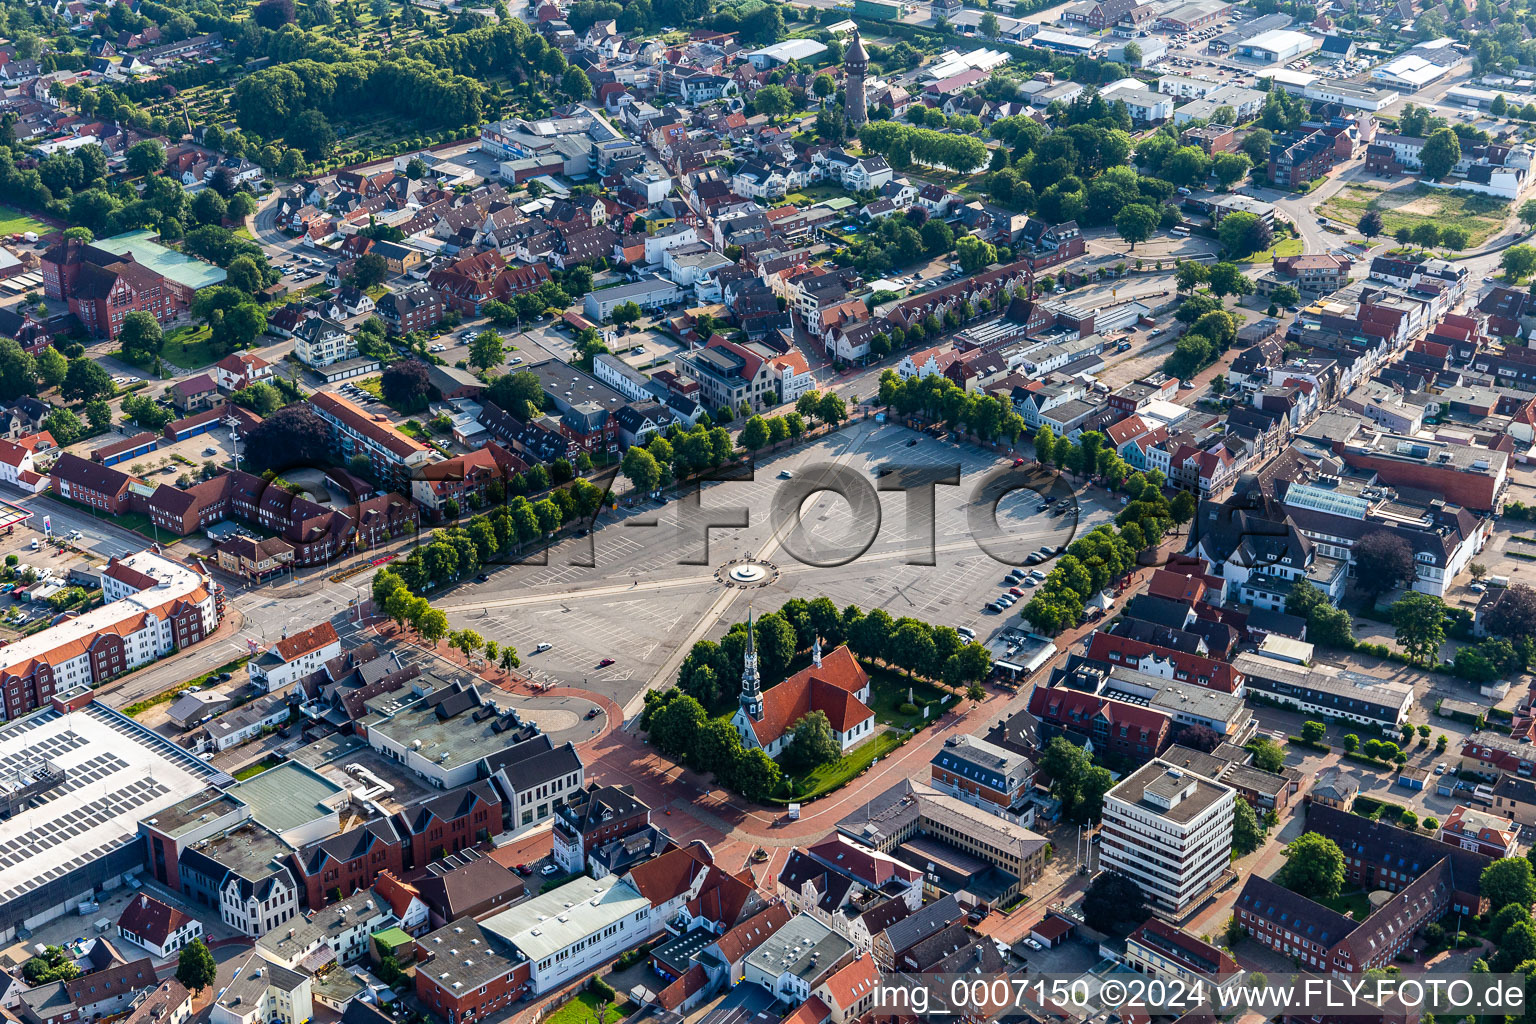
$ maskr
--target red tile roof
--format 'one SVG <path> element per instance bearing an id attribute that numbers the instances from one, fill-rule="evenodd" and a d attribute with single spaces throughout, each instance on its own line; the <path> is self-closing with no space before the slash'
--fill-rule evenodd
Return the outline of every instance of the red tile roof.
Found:
<path id="1" fill-rule="evenodd" d="M 281 640 L 275 645 L 274 649 L 284 662 L 290 662 L 304 655 L 320 649 L 330 644 L 339 643 L 339 638 L 333 626 L 328 620 L 306 630 Z"/>
<path id="2" fill-rule="evenodd" d="M 868 685 L 868 675 L 845 644 L 823 657 L 821 666 L 810 666 L 764 693 L 763 719 L 751 723 L 760 745 L 766 746 L 783 735 L 800 718 L 814 710 L 824 711 L 835 730 L 842 732 L 872 716 L 873 712 L 852 694 Z"/>
<path id="3" fill-rule="evenodd" d="M 375 880 L 374 890 L 388 905 L 397 918 L 404 918 L 410 907 L 412 900 L 420 898 L 419 893 L 414 886 L 402 881 L 391 872 L 386 870 L 379 873 Z"/>
<path id="4" fill-rule="evenodd" d="M 631 868 L 629 875 L 630 880 L 640 894 L 649 900 L 653 906 L 658 906 L 687 890 L 695 878 L 712 867 L 712 861 L 702 844 L 691 843 L 686 846 L 672 849 L 649 861 Z"/>
<path id="5" fill-rule="evenodd" d="M 684 974 L 669 985 L 658 994 L 657 1001 L 662 1008 L 669 1011 L 677 1011 L 688 998 L 704 988 L 708 981 L 707 973 L 700 964 L 695 963 Z"/>
<path id="6" fill-rule="evenodd" d="M 845 1011 L 873 991 L 879 983 L 880 977 L 872 958 L 867 955 L 861 955 L 826 979 L 821 988 L 839 1009 Z"/>
<path id="7" fill-rule="evenodd" d="M 831 1009 L 818 997 L 813 995 L 782 1020 L 780 1024 L 823 1024 L 831 1018 Z"/>
<path id="8" fill-rule="evenodd" d="M 121 929 L 156 946 L 162 946 L 173 933 L 193 920 L 189 915 L 146 894 L 141 893 L 131 900 L 120 916 L 118 923 Z"/>
<path id="9" fill-rule="evenodd" d="M 1098 631 L 1094 636 L 1086 656 L 1089 660 L 1135 667 L 1145 657 L 1171 662 L 1175 669 L 1177 680 L 1228 693 L 1236 692 L 1243 677 L 1229 664 L 1156 646 L 1133 639 Z"/>
<path id="10" fill-rule="evenodd" d="M 403 459 L 427 450 L 426 446 L 407 436 L 385 423 L 379 422 L 358 406 L 327 392 L 316 392 L 310 396 L 309 402 L 337 419 L 351 429 L 377 442 L 390 450 L 396 456 Z"/>
<path id="11" fill-rule="evenodd" d="M 728 963 L 735 963 L 748 955 L 786 924 L 792 918 L 789 909 L 781 904 L 775 904 L 721 935 L 715 944 L 722 959 Z"/>

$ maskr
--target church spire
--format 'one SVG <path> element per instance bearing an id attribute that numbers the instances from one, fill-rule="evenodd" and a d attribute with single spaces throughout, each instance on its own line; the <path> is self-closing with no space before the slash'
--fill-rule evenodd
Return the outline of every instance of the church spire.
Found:
<path id="1" fill-rule="evenodd" d="M 763 716 L 763 702 L 758 665 L 758 658 L 755 648 L 755 623 L 752 611 L 749 607 L 749 614 L 740 703 L 743 710 L 754 720 L 760 721 Z"/>

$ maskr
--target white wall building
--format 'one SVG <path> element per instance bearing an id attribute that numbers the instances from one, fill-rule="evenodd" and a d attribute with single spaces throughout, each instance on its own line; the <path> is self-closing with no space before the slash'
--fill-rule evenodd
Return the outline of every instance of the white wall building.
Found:
<path id="1" fill-rule="evenodd" d="M 331 622 L 326 621 L 292 636 L 285 636 L 250 663 L 250 678 L 269 692 L 281 688 L 322 668 L 326 662 L 341 655 L 341 642 Z"/>
<path id="2" fill-rule="evenodd" d="M 1222 874 L 1229 862 L 1232 842 L 1235 790 L 1160 760 L 1152 760 L 1116 785 L 1104 798 L 1100 848 L 1103 868 L 1120 872 L 1136 882 L 1152 902 L 1176 912 L 1190 905 Z"/>
<path id="3" fill-rule="evenodd" d="M 609 961 L 651 935 L 651 903 L 628 882 L 613 874 L 599 880 L 579 878 L 480 922 L 481 929 L 511 945 L 530 961 L 530 987 L 535 996 L 546 992 Z"/>
<path id="4" fill-rule="evenodd" d="M 313 1017 L 312 987 L 309 976 L 274 965 L 252 952 L 236 970 L 235 978 L 219 995 L 210 1011 L 209 1024 L 298 1024 Z"/>

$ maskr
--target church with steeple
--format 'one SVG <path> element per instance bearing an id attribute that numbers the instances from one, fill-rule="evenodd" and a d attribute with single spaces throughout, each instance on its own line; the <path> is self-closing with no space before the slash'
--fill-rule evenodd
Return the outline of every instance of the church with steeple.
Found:
<path id="1" fill-rule="evenodd" d="M 824 712 L 844 753 L 875 734 L 875 718 L 870 706 L 870 678 L 846 645 L 839 646 L 823 657 L 819 636 L 813 644 L 812 664 L 781 683 L 763 691 L 755 643 L 755 619 L 749 615 L 739 708 L 731 720 L 747 749 L 762 748 L 770 757 L 777 756 L 783 749 L 796 722 L 814 710 Z"/>

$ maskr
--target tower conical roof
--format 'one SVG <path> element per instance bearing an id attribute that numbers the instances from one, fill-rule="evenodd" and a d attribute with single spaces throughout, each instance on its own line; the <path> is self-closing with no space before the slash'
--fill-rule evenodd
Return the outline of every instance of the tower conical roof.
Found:
<path id="1" fill-rule="evenodd" d="M 851 61 L 868 62 L 868 55 L 863 43 L 859 31 L 855 29 L 851 42 L 844 55 L 845 63 Z"/>

